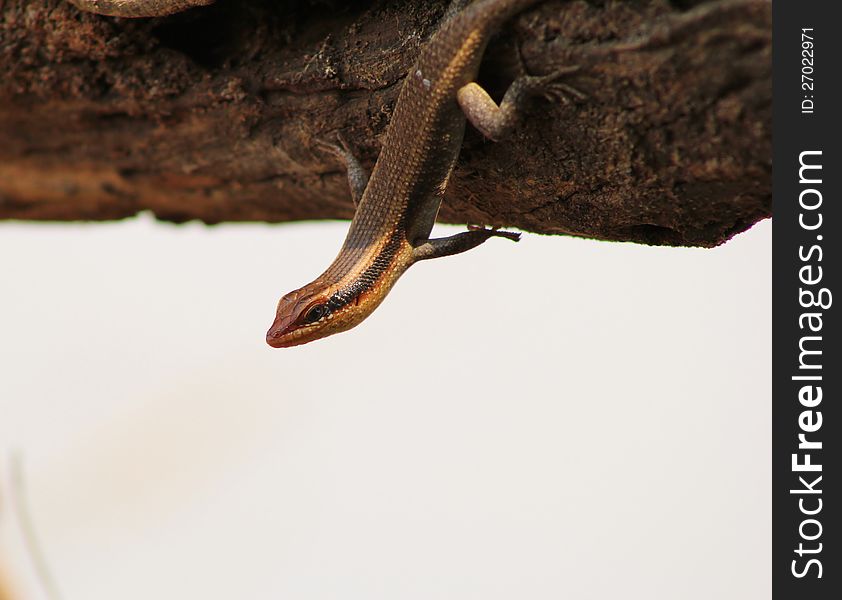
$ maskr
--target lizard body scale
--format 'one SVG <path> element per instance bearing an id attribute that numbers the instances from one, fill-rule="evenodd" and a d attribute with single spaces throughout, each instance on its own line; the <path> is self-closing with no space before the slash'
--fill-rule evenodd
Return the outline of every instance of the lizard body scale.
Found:
<path id="1" fill-rule="evenodd" d="M 518 109 L 525 97 L 546 90 L 547 85 L 573 68 L 542 77 L 523 76 L 515 80 L 499 106 L 474 82 L 488 40 L 508 18 L 543 0 L 478 0 L 456 13 L 452 4 L 450 13 L 422 51 L 403 84 L 377 160 L 369 179 L 347 147 L 336 152 L 345 160 L 357 208 L 344 243 L 333 263 L 314 281 L 283 296 L 278 304 L 275 319 L 266 336 L 268 345 L 275 347 L 295 346 L 350 329 L 369 316 L 389 292 L 398 278 L 416 261 L 467 251 L 494 236 L 518 240 L 520 234 L 477 228 L 442 239 L 429 239 L 448 180 L 460 150 L 467 118 L 490 139 L 500 138 L 515 124 Z M 578 95 L 576 89 L 561 85 L 566 92 Z"/>

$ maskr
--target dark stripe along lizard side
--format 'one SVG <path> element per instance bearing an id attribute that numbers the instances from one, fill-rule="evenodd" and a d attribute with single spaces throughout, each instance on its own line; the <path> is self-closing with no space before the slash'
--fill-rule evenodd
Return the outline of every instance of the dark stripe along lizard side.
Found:
<path id="1" fill-rule="evenodd" d="M 519 107 L 528 96 L 553 90 L 558 94 L 582 95 L 573 88 L 556 82 L 559 77 L 576 69 L 570 67 L 542 77 L 522 76 L 512 83 L 499 107 L 474 81 L 488 40 L 506 20 L 541 0 L 479 0 L 458 11 L 465 2 L 455 2 L 404 82 L 378 158 L 369 179 L 346 145 L 333 150 L 344 159 L 357 208 L 344 244 L 334 262 L 314 281 L 283 296 L 277 306 L 276 317 L 265 338 L 272 347 L 295 346 L 350 329 L 369 316 L 389 292 L 398 278 L 416 261 L 464 252 L 496 236 L 518 241 L 518 233 L 475 228 L 443 239 L 429 239 L 451 171 L 460 151 L 467 117 L 487 138 L 499 139 L 516 124 Z"/>

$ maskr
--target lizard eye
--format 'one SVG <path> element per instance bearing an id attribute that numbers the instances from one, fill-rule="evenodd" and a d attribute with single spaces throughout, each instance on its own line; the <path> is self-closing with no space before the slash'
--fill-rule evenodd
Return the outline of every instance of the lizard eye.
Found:
<path id="1" fill-rule="evenodd" d="M 318 321 L 328 314 L 329 310 L 328 306 L 325 304 L 317 304 L 309 309 L 306 313 L 302 321 L 303 324 L 311 324 Z"/>

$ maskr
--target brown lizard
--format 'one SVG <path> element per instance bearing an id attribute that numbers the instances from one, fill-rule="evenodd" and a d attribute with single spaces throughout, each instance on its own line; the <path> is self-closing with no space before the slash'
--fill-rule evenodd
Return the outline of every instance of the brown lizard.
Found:
<path id="1" fill-rule="evenodd" d="M 488 38 L 509 18 L 542 0 L 481 0 L 468 4 L 461 0 L 454 3 L 404 81 L 384 142 L 370 178 L 345 144 L 336 150 L 346 162 L 349 182 L 357 208 L 344 244 L 334 262 L 314 281 L 281 297 L 273 323 L 266 335 L 267 344 L 277 348 L 295 346 L 350 329 L 369 316 L 389 292 L 396 281 L 414 262 L 461 253 L 477 246 L 494 236 L 517 241 L 520 234 L 481 228 L 438 239 L 429 239 L 445 190 L 463 141 L 466 118 L 489 139 L 498 140 L 515 126 L 520 108 L 529 96 L 550 91 L 581 97 L 581 92 L 556 80 L 577 68 L 565 68 L 546 76 L 521 76 L 510 85 L 499 107 L 475 81 Z"/>

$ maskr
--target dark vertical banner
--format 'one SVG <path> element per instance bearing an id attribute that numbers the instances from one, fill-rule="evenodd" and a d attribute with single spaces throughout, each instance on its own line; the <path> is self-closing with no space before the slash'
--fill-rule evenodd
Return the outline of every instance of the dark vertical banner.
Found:
<path id="1" fill-rule="evenodd" d="M 773 133 L 774 137 L 773 188 L 774 239 L 773 262 L 773 592 L 775 599 L 842 599 L 842 534 L 840 530 L 840 468 L 842 380 L 839 316 L 842 290 L 840 286 L 842 221 L 842 118 L 842 21 L 838 2 L 822 0 L 774 0 L 773 5 Z"/>

